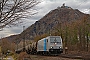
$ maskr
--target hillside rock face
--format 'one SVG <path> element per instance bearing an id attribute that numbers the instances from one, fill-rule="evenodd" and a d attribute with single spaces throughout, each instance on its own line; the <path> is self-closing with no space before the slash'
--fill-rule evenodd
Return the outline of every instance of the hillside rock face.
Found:
<path id="1" fill-rule="evenodd" d="M 24 38 L 29 40 L 33 40 L 34 37 L 38 35 L 41 35 L 45 33 L 49 33 L 49 31 L 55 29 L 53 28 L 57 26 L 57 24 L 61 23 L 62 24 L 66 22 L 72 22 L 70 21 L 81 20 L 84 16 L 88 15 L 81 12 L 77 9 L 72 9 L 71 7 L 65 6 L 63 3 L 63 6 L 59 7 L 55 8 L 57 9 L 52 10 L 42 18 L 41 19 L 37 21 L 25 30 L 20 34 L 19 33 L 18 38 L 21 38 L 17 40 L 22 40 Z"/>
<path id="2" fill-rule="evenodd" d="M 82 19 L 85 15 L 88 15 L 81 12 L 77 9 L 73 9 L 70 7 L 66 6 L 62 5 L 64 6 L 59 7 L 54 10 L 51 11 L 42 18 L 41 19 L 37 21 L 29 27 L 23 32 L 20 34 L 24 34 L 24 32 L 26 36 L 30 35 L 29 36 L 29 38 L 27 37 L 28 39 L 31 39 L 31 38 L 36 36 L 37 35 L 41 35 L 45 33 L 47 33 L 55 27 L 58 23 L 62 23 L 63 25 L 64 22 L 68 22 L 76 20 L 78 20 Z"/>

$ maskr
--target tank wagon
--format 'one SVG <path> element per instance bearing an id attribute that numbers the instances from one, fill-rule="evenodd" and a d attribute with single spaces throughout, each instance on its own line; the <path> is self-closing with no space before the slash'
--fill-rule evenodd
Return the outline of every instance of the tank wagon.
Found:
<path id="1" fill-rule="evenodd" d="M 37 53 L 44 54 L 49 54 L 47 53 L 52 54 L 59 54 L 63 52 L 62 38 L 59 36 L 49 36 L 47 37 L 42 39 L 37 42 Z"/>

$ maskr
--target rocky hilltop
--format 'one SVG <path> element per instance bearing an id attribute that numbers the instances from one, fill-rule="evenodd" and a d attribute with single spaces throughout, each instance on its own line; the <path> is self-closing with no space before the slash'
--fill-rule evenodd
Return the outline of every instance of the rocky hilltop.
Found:
<path id="1" fill-rule="evenodd" d="M 64 3 L 61 7 L 57 7 L 56 9 L 52 10 L 47 14 L 39 20 L 37 21 L 25 30 L 20 34 L 17 36 L 22 39 L 18 39 L 20 40 L 23 39 L 24 36 L 26 39 L 32 40 L 35 36 L 45 34 L 43 33 L 47 33 L 55 27 L 56 27 L 58 23 L 64 24 L 62 23 L 66 22 L 69 22 L 82 19 L 85 15 L 88 15 L 81 12 L 77 9 L 74 9 L 70 7 L 66 6 L 65 5 Z"/>
<path id="2" fill-rule="evenodd" d="M 52 10 L 42 18 L 41 19 L 37 21 L 29 27 L 23 32 L 20 34 L 25 34 L 26 36 L 29 35 L 33 37 L 35 37 L 37 35 L 41 35 L 45 33 L 47 33 L 51 30 L 56 26 L 57 26 L 58 23 L 62 23 L 63 24 L 65 22 L 70 22 L 76 20 L 80 20 L 81 19 L 86 15 L 88 15 L 81 12 L 77 9 L 72 9 L 71 7 L 65 6 L 63 3 L 63 6 L 59 7 L 55 8 L 57 9 Z"/>

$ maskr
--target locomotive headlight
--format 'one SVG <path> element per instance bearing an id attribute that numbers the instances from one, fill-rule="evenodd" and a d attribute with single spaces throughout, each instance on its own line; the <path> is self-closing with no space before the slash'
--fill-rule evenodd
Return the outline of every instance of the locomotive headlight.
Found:
<path id="1" fill-rule="evenodd" d="M 58 47 L 61 48 L 63 47 Z"/>
<path id="2" fill-rule="evenodd" d="M 55 44 L 57 44 L 56 42 Z"/>
<path id="3" fill-rule="evenodd" d="M 52 46 L 51 48 L 53 48 Z"/>

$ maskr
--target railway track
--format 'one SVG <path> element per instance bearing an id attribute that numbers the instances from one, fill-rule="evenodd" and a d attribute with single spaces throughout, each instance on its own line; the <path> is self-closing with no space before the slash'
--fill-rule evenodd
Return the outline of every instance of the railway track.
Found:
<path id="1" fill-rule="evenodd" d="M 81 55 L 69 54 L 62 54 L 58 56 L 61 57 L 68 58 L 77 59 L 83 59 Z"/>
<path id="2" fill-rule="evenodd" d="M 60 57 L 68 58 L 75 59 L 81 59 L 86 60 L 90 60 L 90 54 L 86 55 L 78 54 L 62 54 L 57 57 Z"/>
<path id="3" fill-rule="evenodd" d="M 81 60 L 79 59 L 73 59 L 60 56 L 56 56 L 52 55 L 50 56 L 46 56 L 42 55 L 44 56 L 40 55 L 30 55 L 31 59 L 34 60 L 52 60 L 50 59 L 55 60 Z"/>
<path id="4" fill-rule="evenodd" d="M 89 55 L 85 55 L 75 54 L 62 54 L 58 55 L 38 55 L 36 56 L 48 57 L 57 57 L 62 58 L 60 57 L 64 58 L 77 59 L 90 60 L 90 53 Z"/>

